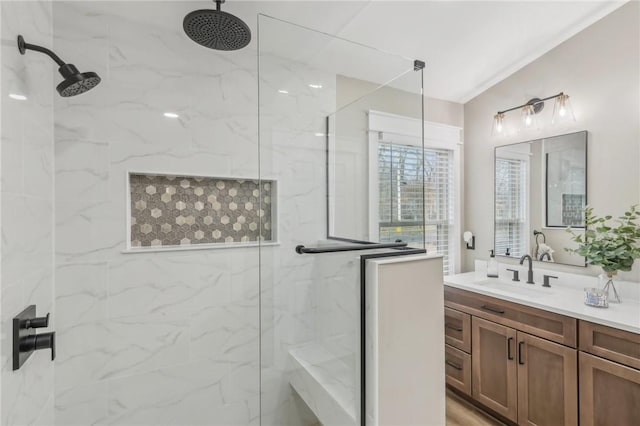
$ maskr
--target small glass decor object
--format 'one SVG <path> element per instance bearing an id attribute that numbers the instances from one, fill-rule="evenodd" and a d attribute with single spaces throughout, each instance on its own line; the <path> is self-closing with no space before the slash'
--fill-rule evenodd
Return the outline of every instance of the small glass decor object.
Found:
<path id="1" fill-rule="evenodd" d="M 617 275 L 617 271 L 612 271 L 614 272 L 609 272 L 599 275 L 600 286 L 607 295 L 608 300 L 612 303 L 621 303 L 621 300 L 618 294 L 614 284 L 614 276 Z"/>
<path id="2" fill-rule="evenodd" d="M 585 296 L 584 301 L 585 305 L 602 308 L 608 308 L 608 297 L 607 293 L 604 289 L 594 288 L 584 288 Z"/>

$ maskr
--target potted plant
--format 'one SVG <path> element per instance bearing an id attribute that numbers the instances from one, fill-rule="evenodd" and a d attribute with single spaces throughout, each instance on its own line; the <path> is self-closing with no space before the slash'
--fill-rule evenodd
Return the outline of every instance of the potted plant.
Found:
<path id="1" fill-rule="evenodd" d="M 572 240 L 578 244 L 576 249 L 565 248 L 566 251 L 584 256 L 588 264 L 601 267 L 608 278 L 603 290 L 608 294 L 609 290 L 613 290 L 615 301 L 619 304 L 620 300 L 612 280 L 618 271 L 631 271 L 635 259 L 640 258 L 640 226 L 638 222 L 640 218 L 640 212 L 635 205 L 615 220 L 610 216 L 599 217 L 593 214 L 593 208 L 588 206 L 584 208 L 585 218 L 585 230 L 582 234 L 574 232 L 571 228 L 566 229 L 572 236 Z"/>

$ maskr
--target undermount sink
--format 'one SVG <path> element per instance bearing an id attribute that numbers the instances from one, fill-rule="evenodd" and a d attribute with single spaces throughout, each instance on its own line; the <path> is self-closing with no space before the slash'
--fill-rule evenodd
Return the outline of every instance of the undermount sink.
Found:
<path id="1" fill-rule="evenodd" d="M 536 284 L 537 288 L 533 285 L 524 283 L 523 281 L 519 282 L 506 282 L 493 279 L 486 279 L 484 280 L 476 281 L 472 284 L 496 290 L 503 292 L 515 294 L 532 298 L 537 298 L 555 294 L 552 290 L 547 288 L 543 288 Z"/>

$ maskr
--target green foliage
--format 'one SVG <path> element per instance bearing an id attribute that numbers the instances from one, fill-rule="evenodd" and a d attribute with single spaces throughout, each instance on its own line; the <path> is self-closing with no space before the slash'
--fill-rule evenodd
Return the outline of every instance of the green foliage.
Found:
<path id="1" fill-rule="evenodd" d="M 572 240 L 579 244 L 577 249 L 564 248 L 566 251 L 584 256 L 589 264 L 601 267 L 608 275 L 612 275 L 617 271 L 630 271 L 635 259 L 640 258 L 640 226 L 638 222 L 640 218 L 640 213 L 637 209 L 638 205 L 634 205 L 621 216 L 615 219 L 610 216 L 598 217 L 593 214 L 593 208 L 589 207 L 584 208 L 586 228 L 584 233 L 576 233 L 570 228 L 566 229 L 572 236 Z"/>

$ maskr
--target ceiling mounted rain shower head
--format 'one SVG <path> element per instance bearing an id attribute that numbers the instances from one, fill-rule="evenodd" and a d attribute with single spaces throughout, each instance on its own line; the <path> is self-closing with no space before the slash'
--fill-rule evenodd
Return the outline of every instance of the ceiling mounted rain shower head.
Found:
<path id="1" fill-rule="evenodd" d="M 50 50 L 41 46 L 29 44 L 25 42 L 23 37 L 20 34 L 17 39 L 19 52 L 23 55 L 29 50 L 37 51 L 47 55 L 58 64 L 59 68 L 58 70 L 64 79 L 56 88 L 59 93 L 62 97 L 69 97 L 78 95 L 88 91 L 95 87 L 101 82 L 101 78 L 94 72 L 88 72 L 80 73 L 78 69 L 72 64 L 68 64 L 63 61 L 54 53 Z"/>
<path id="2" fill-rule="evenodd" d="M 239 18 L 231 14 L 221 11 L 221 5 L 226 0 L 216 0 L 216 10 L 207 9 L 197 10 L 186 15 L 183 22 L 183 27 L 186 34 L 195 42 L 205 47 L 217 50 L 229 51 L 241 49 L 248 45 L 251 39 L 251 32 L 248 26 Z"/>

